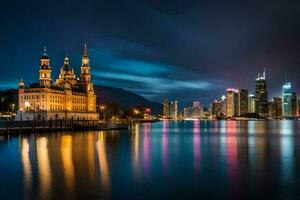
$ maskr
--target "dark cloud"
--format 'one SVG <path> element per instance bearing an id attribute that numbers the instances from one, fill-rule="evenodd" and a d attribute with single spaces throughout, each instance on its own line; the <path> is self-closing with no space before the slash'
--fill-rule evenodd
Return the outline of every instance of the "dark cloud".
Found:
<path id="1" fill-rule="evenodd" d="M 71 62 L 78 73 L 83 45 L 87 41 L 92 65 L 93 81 L 98 84 L 124 88 L 136 92 L 156 101 L 160 101 L 165 97 L 187 103 L 194 100 L 199 100 L 207 105 L 215 98 L 219 98 L 227 87 L 246 88 L 253 92 L 256 73 L 266 65 L 269 90 L 271 96 L 280 94 L 281 86 L 285 79 L 285 73 L 289 76 L 296 91 L 300 90 L 298 77 L 300 73 L 300 43 L 299 34 L 300 3 L 296 1 L 186 1 L 180 0 L 150 1 L 144 0 L 112 1 L 80 1 L 76 0 L 50 1 L 2 1 L 0 7 L 1 30 L 0 35 L 0 57 L 1 69 L 0 89 L 15 86 L 20 78 L 24 78 L 27 83 L 36 81 L 38 77 L 37 71 L 43 46 L 47 46 L 53 70 L 53 79 L 58 75 L 66 50 L 70 56 Z"/>

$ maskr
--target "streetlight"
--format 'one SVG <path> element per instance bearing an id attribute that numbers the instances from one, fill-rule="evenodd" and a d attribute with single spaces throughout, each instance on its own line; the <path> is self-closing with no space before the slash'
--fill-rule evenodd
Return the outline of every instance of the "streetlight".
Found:
<path id="1" fill-rule="evenodd" d="M 140 113 L 140 111 L 136 109 L 134 109 L 134 114 L 136 114 L 136 115 Z"/>
<path id="2" fill-rule="evenodd" d="M 104 105 L 98 105 L 98 107 L 102 113 L 103 117 L 103 121 L 105 122 L 105 114 L 106 106 Z"/>
<path id="3" fill-rule="evenodd" d="M 138 114 L 140 114 L 140 111 L 138 109 L 134 109 L 133 112 L 136 116 L 136 120 L 138 118 Z"/>

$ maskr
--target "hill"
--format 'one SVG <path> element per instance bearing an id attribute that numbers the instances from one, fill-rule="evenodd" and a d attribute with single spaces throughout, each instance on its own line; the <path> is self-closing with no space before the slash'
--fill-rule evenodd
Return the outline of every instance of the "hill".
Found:
<path id="1" fill-rule="evenodd" d="M 106 103 L 107 102 L 111 104 L 118 104 L 122 110 L 130 110 L 136 107 L 147 107 L 151 108 L 152 112 L 152 114 L 161 114 L 162 112 L 162 104 L 156 102 L 150 101 L 143 97 L 142 96 L 130 91 L 119 88 L 110 87 L 106 86 L 96 86 L 95 84 L 94 89 L 97 95 L 97 101 Z"/>

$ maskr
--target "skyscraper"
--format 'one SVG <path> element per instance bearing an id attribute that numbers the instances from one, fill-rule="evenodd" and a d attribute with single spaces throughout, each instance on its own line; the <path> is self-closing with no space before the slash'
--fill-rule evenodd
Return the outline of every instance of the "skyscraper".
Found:
<path id="1" fill-rule="evenodd" d="M 212 104 L 211 110 L 212 118 L 216 119 L 217 118 L 221 116 L 221 102 L 217 100 L 214 100 Z"/>
<path id="2" fill-rule="evenodd" d="M 171 101 L 169 105 L 169 110 L 170 108 L 169 112 L 170 114 L 170 118 L 175 119 L 179 118 L 178 117 L 178 103 L 175 99 L 175 101 Z"/>
<path id="3" fill-rule="evenodd" d="M 241 89 L 239 93 L 239 114 L 240 116 L 244 115 L 248 113 L 248 90 L 242 89 Z"/>
<path id="4" fill-rule="evenodd" d="M 228 117 L 239 116 L 239 90 L 230 88 L 225 91 L 227 91 L 226 102 L 226 116 Z"/>
<path id="5" fill-rule="evenodd" d="M 184 118 L 191 118 L 192 116 L 192 107 L 188 107 L 184 108 Z"/>
<path id="6" fill-rule="evenodd" d="M 291 98 L 291 111 L 292 117 L 297 117 L 298 115 L 297 109 L 298 111 L 297 97 L 296 92 L 293 92 Z"/>
<path id="7" fill-rule="evenodd" d="M 224 95 L 222 95 L 221 100 L 221 112 L 224 117 L 226 114 L 226 96 Z"/>
<path id="8" fill-rule="evenodd" d="M 164 99 L 163 104 L 163 117 L 165 118 L 169 118 L 170 116 L 170 112 L 169 103 L 168 99 Z"/>
<path id="9" fill-rule="evenodd" d="M 272 117 L 273 113 L 273 102 L 271 101 L 269 102 L 268 103 L 268 117 Z"/>
<path id="10" fill-rule="evenodd" d="M 272 118 L 274 119 L 278 119 L 282 118 L 282 99 L 278 97 L 274 97 L 272 103 Z"/>
<path id="11" fill-rule="evenodd" d="M 249 94 L 248 99 L 248 113 L 255 113 L 255 95 L 251 94 Z"/>
<path id="12" fill-rule="evenodd" d="M 286 82 L 283 86 L 283 95 L 282 93 L 283 99 L 283 106 L 282 110 L 283 112 L 283 117 L 292 117 L 291 104 L 292 88 L 291 84 L 290 82 Z"/>
<path id="13" fill-rule="evenodd" d="M 266 79 L 266 75 L 264 70 L 262 77 L 259 72 L 258 75 L 257 79 L 256 77 L 255 97 L 255 113 L 256 113 L 261 117 L 267 117 L 268 115 L 268 97 Z"/>
<path id="14" fill-rule="evenodd" d="M 192 117 L 195 118 L 200 118 L 202 114 L 202 110 L 200 104 L 200 102 L 196 101 L 197 102 L 193 102 L 192 113 Z"/>
<path id="15" fill-rule="evenodd" d="M 176 119 L 178 118 L 178 103 L 175 99 L 175 101 L 168 101 L 168 99 L 165 99 L 163 103 L 163 117 L 169 119 L 167 118 Z"/>

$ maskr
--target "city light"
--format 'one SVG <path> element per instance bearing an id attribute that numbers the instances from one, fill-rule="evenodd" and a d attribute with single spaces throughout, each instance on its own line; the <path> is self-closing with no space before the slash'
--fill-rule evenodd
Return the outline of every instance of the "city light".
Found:
<path id="1" fill-rule="evenodd" d="M 136 113 L 136 115 L 140 113 L 141 112 L 137 109 L 134 109 L 133 111 L 135 115 Z"/>

